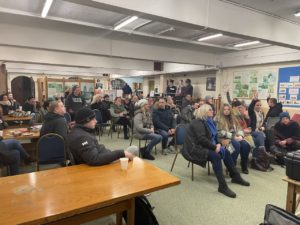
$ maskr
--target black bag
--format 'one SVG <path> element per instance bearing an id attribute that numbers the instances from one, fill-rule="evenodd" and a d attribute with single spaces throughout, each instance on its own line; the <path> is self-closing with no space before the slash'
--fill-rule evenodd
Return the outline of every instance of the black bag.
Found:
<path id="1" fill-rule="evenodd" d="M 153 208 L 148 200 L 145 196 L 140 196 L 135 198 L 135 225 L 159 225 L 159 224 L 153 212 Z M 123 212 L 123 217 L 127 223 L 127 213 L 125 212 Z"/>
<path id="2" fill-rule="evenodd" d="M 287 153 L 285 158 L 284 159 L 286 167 L 286 175 L 290 178 L 295 180 L 300 181 L 300 172 L 299 174 L 300 168 L 300 150 L 296 151 Z"/>
<path id="3" fill-rule="evenodd" d="M 299 225 L 300 223 L 300 218 L 291 213 L 288 212 L 280 208 L 270 204 L 268 204 L 267 206 L 266 204 L 264 219 L 264 223 L 259 224 L 262 225 Z"/>
<path id="4" fill-rule="evenodd" d="M 273 169 L 270 165 L 270 157 L 271 157 L 266 151 L 264 148 L 259 148 L 257 152 L 257 153 L 256 157 L 253 158 L 251 164 L 251 168 L 261 171 L 265 172 L 270 171 L 274 170 Z"/>

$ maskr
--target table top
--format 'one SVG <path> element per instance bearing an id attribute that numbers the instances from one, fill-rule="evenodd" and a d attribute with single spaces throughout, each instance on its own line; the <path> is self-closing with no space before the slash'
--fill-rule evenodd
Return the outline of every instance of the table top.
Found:
<path id="1" fill-rule="evenodd" d="M 283 178 L 283 180 L 296 185 L 299 186 L 300 186 L 300 181 L 298 181 L 291 179 L 290 178 L 286 176 L 286 177 Z"/>
<path id="2" fill-rule="evenodd" d="M 133 161 L 129 163 L 127 171 L 122 171 L 118 160 L 114 163 L 104 166 L 93 167 L 85 165 L 79 165 L 25 174 L 9 177 L 0 178 L 0 197 L 1 201 L 0 208 L 0 221 L 4 224 L 38 224 L 55 221 L 64 218 L 80 213 L 91 211 L 121 201 L 175 185 L 180 183 L 179 179 L 137 157 Z"/>
<path id="3" fill-rule="evenodd" d="M 32 119 L 32 116 L 26 116 L 22 117 L 10 116 L 4 115 L 3 118 L 4 121 L 28 121 Z"/>
<path id="4" fill-rule="evenodd" d="M 39 130 L 35 131 L 24 131 L 28 129 L 24 128 L 19 128 L 17 129 L 4 129 L 3 132 L 3 138 L 4 140 L 9 139 L 25 140 L 32 139 L 36 139 L 40 138 L 40 132 Z M 13 132 L 17 132 L 19 131 L 22 133 L 19 135 L 13 135 Z"/>

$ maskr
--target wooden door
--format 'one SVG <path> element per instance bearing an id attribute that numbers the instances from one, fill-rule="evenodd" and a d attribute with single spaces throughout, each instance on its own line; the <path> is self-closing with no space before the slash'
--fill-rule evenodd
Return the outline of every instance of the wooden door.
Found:
<path id="1" fill-rule="evenodd" d="M 35 97 L 35 84 L 32 78 L 27 77 L 23 76 L 21 76 L 14 78 L 11 82 L 11 90 L 13 94 L 15 99 L 22 105 L 25 103 L 26 99 L 32 96 Z"/>

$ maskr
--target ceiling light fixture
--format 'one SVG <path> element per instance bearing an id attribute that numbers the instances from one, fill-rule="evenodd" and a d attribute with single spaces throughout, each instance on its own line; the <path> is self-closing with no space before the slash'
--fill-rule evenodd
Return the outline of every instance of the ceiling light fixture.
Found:
<path id="1" fill-rule="evenodd" d="M 212 35 L 201 38 L 198 39 L 198 41 L 202 41 L 211 39 L 223 36 L 223 34 L 221 33 L 213 35 Z"/>
<path id="2" fill-rule="evenodd" d="M 46 0 L 46 1 L 43 8 L 41 15 L 44 19 L 46 17 L 53 2 L 53 0 Z"/>
<path id="3" fill-rule="evenodd" d="M 260 41 L 251 41 L 253 42 L 248 42 L 234 45 L 234 47 L 242 47 L 246 46 L 253 45 L 260 43 Z"/>
<path id="4" fill-rule="evenodd" d="M 137 16 L 133 16 L 127 19 L 121 23 L 114 27 L 114 30 L 118 30 L 132 22 L 136 20 L 137 19 L 139 18 Z"/>
<path id="5" fill-rule="evenodd" d="M 294 15 L 294 16 L 299 17 L 300 15 L 300 11 L 297 11 Z"/>

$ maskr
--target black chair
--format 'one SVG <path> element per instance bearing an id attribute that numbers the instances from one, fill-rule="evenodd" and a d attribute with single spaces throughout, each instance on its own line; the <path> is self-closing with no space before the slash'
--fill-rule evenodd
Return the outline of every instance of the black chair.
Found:
<path id="1" fill-rule="evenodd" d="M 108 133 L 108 137 L 110 135 L 112 139 L 113 129 L 114 127 L 117 131 L 117 135 L 118 139 L 121 131 L 121 129 L 122 125 L 118 124 L 117 123 L 118 118 L 113 117 L 111 113 L 111 109 L 109 109 L 109 110 L 111 117 L 111 121 L 110 128 Z"/>
<path id="2" fill-rule="evenodd" d="M 101 111 L 100 111 L 97 109 L 92 110 L 94 111 L 96 118 L 97 122 L 96 127 L 98 129 L 99 135 L 99 139 L 100 141 L 100 137 L 103 133 L 103 128 L 107 128 L 106 127 L 111 125 L 108 123 L 103 123 L 103 121 Z"/>
<path id="3" fill-rule="evenodd" d="M 45 135 L 40 138 L 37 144 L 37 171 L 41 170 L 40 169 L 40 164 L 59 164 L 63 166 L 66 166 L 67 162 L 66 161 L 66 145 L 64 140 L 63 137 L 57 134 L 53 133 L 50 133 Z"/>

